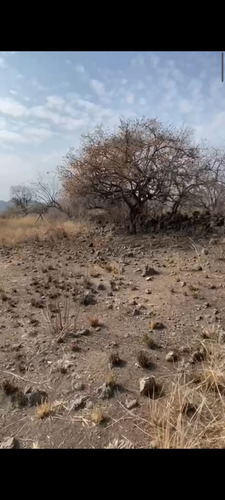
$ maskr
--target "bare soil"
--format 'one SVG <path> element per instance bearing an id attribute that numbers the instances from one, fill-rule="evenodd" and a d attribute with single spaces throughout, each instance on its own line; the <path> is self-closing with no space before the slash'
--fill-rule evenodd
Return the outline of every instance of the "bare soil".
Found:
<path id="1" fill-rule="evenodd" d="M 104 448 L 115 445 L 121 447 L 150 448 L 155 435 L 152 431 L 151 398 L 140 394 L 139 383 L 141 378 L 154 376 L 163 391 L 154 397 L 163 398 L 176 371 L 189 364 L 190 360 L 201 340 L 203 328 L 218 324 L 225 330 L 225 263 L 222 236 L 215 241 L 191 239 L 185 236 L 169 235 L 150 235 L 122 236 L 95 230 L 88 234 L 68 237 L 53 241 L 31 242 L 0 248 L 0 385 L 0 443 L 13 435 L 21 448 Z M 167 356 L 171 350 L 176 355 L 171 363 Z M 147 265 L 158 272 L 145 271 Z M 149 336 L 152 344 L 145 344 Z"/>

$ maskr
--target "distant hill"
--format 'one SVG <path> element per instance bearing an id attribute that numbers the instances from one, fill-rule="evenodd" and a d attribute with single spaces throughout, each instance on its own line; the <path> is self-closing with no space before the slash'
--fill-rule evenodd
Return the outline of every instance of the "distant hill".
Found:
<path id="1" fill-rule="evenodd" d="M 0 200 L 0 212 L 2 212 L 6 210 L 9 206 L 10 202 L 5 202 L 7 201 Z"/>

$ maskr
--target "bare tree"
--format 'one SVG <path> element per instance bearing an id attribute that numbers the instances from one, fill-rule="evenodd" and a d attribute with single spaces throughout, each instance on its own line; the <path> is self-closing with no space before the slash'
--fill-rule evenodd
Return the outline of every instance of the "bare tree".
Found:
<path id="1" fill-rule="evenodd" d="M 169 127 L 165 127 L 156 120 L 143 119 L 131 121 L 121 121 L 117 133 L 106 132 L 100 127 L 94 133 L 83 136 L 82 148 L 78 151 L 70 150 L 60 171 L 63 185 L 72 198 L 76 197 L 93 199 L 104 203 L 109 201 L 113 204 L 123 203 L 128 207 L 131 232 L 136 233 L 137 222 L 147 201 L 157 201 L 165 203 L 171 195 L 175 180 L 179 173 L 181 177 L 181 170 L 186 168 L 196 158 L 196 150 L 191 145 L 187 131 L 176 131 Z"/>
<path id="2" fill-rule="evenodd" d="M 62 191 L 57 180 L 56 175 L 52 176 L 54 177 L 48 179 L 48 181 L 43 180 L 41 176 L 38 177 L 37 181 L 33 181 L 30 187 L 35 204 L 36 210 L 39 215 L 38 219 L 43 218 L 44 214 L 46 214 L 49 209 L 54 208 L 70 216 L 69 207 L 63 205 L 63 203 L 60 199 L 61 195 L 62 195 Z"/>
<path id="3" fill-rule="evenodd" d="M 191 200 L 196 208 L 202 208 L 209 212 L 211 215 L 224 214 L 225 210 L 225 153 L 223 150 L 214 148 L 207 148 L 202 156 L 202 165 L 203 165 L 201 178 L 201 182 L 196 184 L 196 186 L 192 193 Z"/>
<path id="4" fill-rule="evenodd" d="M 17 209 L 24 215 L 27 215 L 29 211 L 32 201 L 32 193 L 30 188 L 26 186 L 20 185 L 16 186 L 12 186 L 10 191 L 11 193 L 11 201 L 16 208 Z"/>

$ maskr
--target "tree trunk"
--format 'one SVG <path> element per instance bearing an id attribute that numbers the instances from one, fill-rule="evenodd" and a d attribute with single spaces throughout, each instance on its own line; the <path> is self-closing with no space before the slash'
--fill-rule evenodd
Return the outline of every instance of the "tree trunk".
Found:
<path id="1" fill-rule="evenodd" d="M 136 234 L 137 232 L 137 217 L 139 213 L 139 207 L 137 206 L 133 206 L 135 207 L 130 207 L 130 233 L 132 234 Z"/>

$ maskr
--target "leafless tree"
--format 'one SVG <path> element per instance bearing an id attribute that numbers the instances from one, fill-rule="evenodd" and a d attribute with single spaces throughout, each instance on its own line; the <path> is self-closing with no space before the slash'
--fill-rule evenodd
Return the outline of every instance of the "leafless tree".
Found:
<path id="1" fill-rule="evenodd" d="M 26 186 L 20 185 L 16 185 L 18 186 L 12 186 L 10 191 L 11 195 L 11 201 L 16 209 L 23 215 L 27 215 L 32 202 L 32 193 L 30 188 Z"/>
<path id="2" fill-rule="evenodd" d="M 113 204 L 124 203 L 128 209 L 131 232 L 136 233 L 137 222 L 147 201 L 152 201 L 156 200 L 164 203 L 171 198 L 177 178 L 182 178 L 182 168 L 184 172 L 196 158 L 197 150 L 192 145 L 187 131 L 177 131 L 169 127 L 165 127 L 157 120 L 142 119 L 131 121 L 121 121 L 116 133 L 105 132 L 102 128 L 98 128 L 94 133 L 83 136 L 82 146 L 79 151 L 70 150 L 60 171 L 63 185 L 66 191 L 70 193 L 71 197 L 94 199 L 96 203 L 109 201 Z"/>
<path id="3" fill-rule="evenodd" d="M 197 209 L 198 208 L 204 209 L 214 216 L 219 214 L 224 215 L 225 211 L 225 153 L 223 150 L 214 148 L 207 148 L 202 156 L 202 164 L 203 166 L 201 178 L 201 182 L 197 183 L 192 195 L 191 200 Z"/>
<path id="4" fill-rule="evenodd" d="M 62 212 L 67 214 L 68 216 L 70 215 L 68 207 L 64 206 L 61 200 L 61 189 L 58 181 L 55 174 L 54 176 L 50 178 L 46 182 L 40 175 L 36 181 L 31 182 L 30 188 L 32 193 L 33 199 L 35 200 L 35 204 L 36 210 L 39 215 L 38 219 L 43 218 L 44 214 L 46 214 L 49 209 L 53 208 L 57 209 Z"/>

